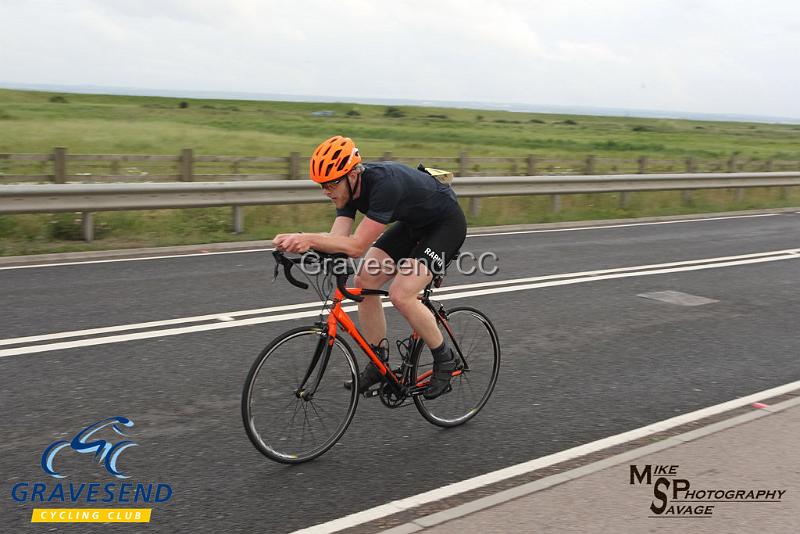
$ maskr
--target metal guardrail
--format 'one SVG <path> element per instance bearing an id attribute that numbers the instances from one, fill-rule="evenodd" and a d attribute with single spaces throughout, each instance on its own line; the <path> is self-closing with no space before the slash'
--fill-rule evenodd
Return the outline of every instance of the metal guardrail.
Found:
<path id="1" fill-rule="evenodd" d="M 71 212 L 83 212 L 84 239 L 92 241 L 92 212 L 102 211 L 233 206 L 233 229 L 238 233 L 243 230 L 242 206 L 329 202 L 317 185 L 309 181 L 272 180 L 245 182 L 203 182 L 80 184 L 10 185 L 0 187 L 0 214 Z M 719 188 L 780 187 L 800 186 L 800 172 L 752 172 L 748 173 L 586 175 L 558 176 L 507 176 L 454 178 L 453 186 L 460 197 L 472 199 L 470 209 L 476 211 L 478 197 L 522 195 L 553 195 L 553 206 L 557 211 L 561 194 L 616 192 L 623 193 L 642 191 L 712 189 Z"/>

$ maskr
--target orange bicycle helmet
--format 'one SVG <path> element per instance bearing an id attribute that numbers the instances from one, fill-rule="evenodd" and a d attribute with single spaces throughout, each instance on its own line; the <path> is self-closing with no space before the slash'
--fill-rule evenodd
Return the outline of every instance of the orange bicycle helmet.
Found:
<path id="1" fill-rule="evenodd" d="M 351 171 L 362 160 L 359 152 L 352 139 L 337 135 L 326 140 L 317 147 L 310 160 L 310 176 L 313 181 L 320 184 L 341 178 Z"/>

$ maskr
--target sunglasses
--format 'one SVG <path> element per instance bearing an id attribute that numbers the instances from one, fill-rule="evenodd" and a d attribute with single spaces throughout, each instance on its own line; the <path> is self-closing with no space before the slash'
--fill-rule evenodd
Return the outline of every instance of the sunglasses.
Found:
<path id="1" fill-rule="evenodd" d="M 331 191 L 337 187 L 341 182 L 347 178 L 346 174 L 345 176 L 343 176 L 343 177 L 320 184 L 321 188 L 328 191 Z"/>

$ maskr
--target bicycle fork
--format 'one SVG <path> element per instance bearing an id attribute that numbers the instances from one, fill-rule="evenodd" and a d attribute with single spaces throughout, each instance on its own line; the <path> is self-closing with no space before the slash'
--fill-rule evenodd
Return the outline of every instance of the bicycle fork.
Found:
<path id="1" fill-rule="evenodd" d="M 316 392 L 329 362 L 332 351 L 334 339 L 327 334 L 321 334 L 316 347 L 311 361 L 302 381 L 294 393 L 296 397 L 305 401 L 310 401 Z M 317 371 L 312 387 L 306 389 L 306 385 L 313 372 L 316 367 Z"/>

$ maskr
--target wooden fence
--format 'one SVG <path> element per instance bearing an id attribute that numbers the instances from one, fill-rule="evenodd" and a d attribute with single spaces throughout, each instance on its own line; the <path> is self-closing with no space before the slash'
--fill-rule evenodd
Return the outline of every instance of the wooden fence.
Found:
<path id="1" fill-rule="evenodd" d="M 183 149 L 179 155 L 106 155 L 72 154 L 65 147 L 56 147 L 51 154 L 0 154 L 0 184 L 23 183 L 79 183 L 196 181 L 201 182 L 301 179 L 307 176 L 308 158 L 295 151 L 286 157 L 197 155 L 192 148 Z M 429 156 L 410 157 L 394 155 L 388 152 L 379 157 L 365 158 L 366 161 L 396 160 L 414 166 L 422 161 L 427 165 L 452 170 L 460 177 L 477 176 L 509 176 L 671 173 L 736 172 L 771 172 L 794 171 L 800 169 L 800 160 L 760 159 L 737 156 L 712 160 L 690 158 L 678 160 L 654 158 L 643 156 L 632 158 L 607 158 L 594 155 L 571 159 L 546 157 L 539 155 L 504 157 L 486 157 L 472 156 L 465 152 L 453 157 Z"/>

